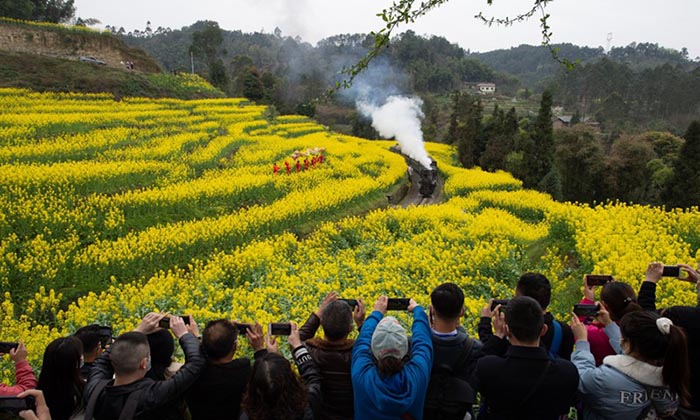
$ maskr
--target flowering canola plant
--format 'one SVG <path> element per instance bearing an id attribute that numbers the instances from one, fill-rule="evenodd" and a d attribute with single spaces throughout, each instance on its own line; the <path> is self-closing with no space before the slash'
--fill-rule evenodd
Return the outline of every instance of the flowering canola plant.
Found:
<path id="1" fill-rule="evenodd" d="M 304 321 L 326 293 L 335 289 L 344 298 L 363 297 L 369 307 L 379 295 L 412 297 L 425 306 L 431 289 L 446 281 L 457 283 L 466 291 L 464 324 L 474 333 L 480 310 L 489 298 L 509 298 L 522 271 L 543 271 L 553 283 L 554 295 L 551 311 L 564 318 L 580 296 L 581 276 L 586 273 L 609 273 L 637 288 L 650 261 L 696 264 L 700 258 L 700 212 L 696 209 L 682 211 L 617 203 L 592 206 L 555 202 L 546 194 L 522 189 L 522 183 L 507 173 L 458 168 L 450 145 L 426 144 L 444 179 L 444 202 L 435 205 L 404 208 L 388 208 L 385 196 L 407 184 L 405 160 L 389 150 L 393 142 L 368 140 L 337 134 L 303 116 L 266 117 L 265 108 L 239 98 L 194 100 L 128 98 L 116 103 L 109 95 L 41 93 L 18 89 L 0 89 L 0 284 L 4 293 L 0 305 L 0 341 L 26 341 L 32 366 L 39 369 L 44 348 L 52 340 L 93 322 L 112 326 L 117 333 L 131 330 L 149 310 L 193 315 L 199 323 L 223 317 L 247 322 Z M 658 290 L 661 306 L 696 303 L 692 287 L 686 283 L 664 279 Z M 297 169 L 292 154 L 308 149 L 323 150 L 324 162 Z M 7 382 L 14 380 L 8 360 L 0 362 L 0 377 Z"/>

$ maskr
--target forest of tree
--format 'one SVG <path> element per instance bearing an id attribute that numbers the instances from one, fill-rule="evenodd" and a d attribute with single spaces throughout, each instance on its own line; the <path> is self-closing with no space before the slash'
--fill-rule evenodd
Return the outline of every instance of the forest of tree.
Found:
<path id="1" fill-rule="evenodd" d="M 57 23 L 63 23 L 71 20 L 75 14 L 74 0 L 0 0 L 0 16 L 23 20 L 43 21 Z"/>

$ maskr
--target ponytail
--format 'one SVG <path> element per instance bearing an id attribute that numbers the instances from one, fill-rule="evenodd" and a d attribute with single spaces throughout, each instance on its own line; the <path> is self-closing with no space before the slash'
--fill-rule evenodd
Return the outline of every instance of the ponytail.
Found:
<path id="1" fill-rule="evenodd" d="M 683 329 L 673 325 L 671 320 L 651 311 L 639 311 L 629 313 L 620 320 L 620 326 L 622 337 L 626 339 L 630 346 L 630 354 L 634 354 L 639 359 L 646 362 L 662 366 L 662 376 L 663 382 L 673 393 L 677 394 L 682 405 L 687 405 L 690 398 L 689 387 L 689 374 L 688 345 L 685 333 Z"/>
<path id="2" fill-rule="evenodd" d="M 664 360 L 662 373 L 663 381 L 672 391 L 678 395 L 681 405 L 686 406 L 690 398 L 689 387 L 689 375 L 688 346 L 687 339 L 683 329 L 672 325 L 668 334 L 668 344 Z"/>

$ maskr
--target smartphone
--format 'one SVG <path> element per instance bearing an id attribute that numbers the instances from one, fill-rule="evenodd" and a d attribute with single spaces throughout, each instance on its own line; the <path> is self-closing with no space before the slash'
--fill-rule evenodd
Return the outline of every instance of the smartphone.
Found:
<path id="1" fill-rule="evenodd" d="M 268 324 L 268 331 L 270 335 L 281 336 L 289 336 L 291 333 L 291 323 L 272 323 Z"/>
<path id="2" fill-rule="evenodd" d="M 680 266 L 675 265 L 677 266 L 664 266 L 662 276 L 665 277 L 679 277 L 680 275 Z"/>
<path id="3" fill-rule="evenodd" d="M 33 396 L 28 396 L 24 398 L 18 398 L 13 396 L 11 397 L 0 397 L 0 413 L 4 413 L 11 414 L 18 416 L 20 411 L 29 410 L 35 411 L 36 409 L 35 400 Z"/>
<path id="4" fill-rule="evenodd" d="M 18 347 L 19 343 L 15 342 L 0 342 L 0 354 L 7 354 L 9 353 L 11 349 L 15 349 Z"/>
<path id="5" fill-rule="evenodd" d="M 240 335 L 246 335 L 246 334 L 249 329 L 252 330 L 252 324 L 244 323 L 236 323 L 238 322 L 234 323 L 234 324 L 238 331 L 239 336 Z"/>
<path id="6" fill-rule="evenodd" d="M 614 281 L 613 275 L 600 275 L 586 274 L 585 277 L 585 282 L 589 287 L 594 286 L 602 286 L 610 282 Z"/>
<path id="7" fill-rule="evenodd" d="M 509 299 L 494 299 L 492 302 L 491 307 L 491 311 L 494 311 L 496 307 L 496 306 L 501 305 L 501 310 L 504 310 L 507 306 L 509 302 Z"/>
<path id="8" fill-rule="evenodd" d="M 410 303 L 410 298 L 388 298 L 387 310 L 398 311 L 403 311 L 407 310 Z"/>
<path id="9" fill-rule="evenodd" d="M 158 327 L 166 329 L 170 328 L 170 318 L 168 317 L 163 317 L 159 322 Z M 190 324 L 190 317 L 188 316 L 180 316 L 185 324 L 188 325 Z"/>
<path id="10" fill-rule="evenodd" d="M 599 314 L 600 309 L 600 305 L 588 304 L 574 304 L 573 312 L 578 316 L 587 317 L 593 317 Z"/>
<path id="11" fill-rule="evenodd" d="M 340 299 L 339 297 L 338 301 L 343 301 L 347 303 L 350 307 L 354 309 L 354 307 L 358 304 L 356 299 Z"/>

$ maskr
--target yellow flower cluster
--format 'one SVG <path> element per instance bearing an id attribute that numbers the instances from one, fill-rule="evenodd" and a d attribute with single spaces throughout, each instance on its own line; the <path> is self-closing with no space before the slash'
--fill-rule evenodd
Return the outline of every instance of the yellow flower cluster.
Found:
<path id="1" fill-rule="evenodd" d="M 581 276 L 586 273 L 609 273 L 637 288 L 650 261 L 697 263 L 700 258 L 700 212 L 611 203 L 594 207 L 554 202 L 548 195 L 523 189 L 520 181 L 506 173 L 457 168 L 453 147 L 427 143 L 428 153 L 437 160 L 448 200 L 438 205 L 403 208 L 386 208 L 385 196 L 406 181 L 406 161 L 389 149 L 395 142 L 373 141 L 333 133 L 303 116 L 283 116 L 268 121 L 264 108 L 240 99 L 195 100 L 127 98 L 117 103 L 108 95 L 37 93 L 19 89 L 0 89 L 0 266 L 0 283 L 6 292 L 0 304 L 0 341 L 25 340 L 33 366 L 39 367 L 44 347 L 52 340 L 90 323 L 111 324 L 118 333 L 132 329 L 149 310 L 193 315 L 200 323 L 222 317 L 262 323 L 290 320 L 303 322 L 328 291 L 337 290 L 345 298 L 363 297 L 370 309 L 378 295 L 409 296 L 427 306 L 429 292 L 442 282 L 453 282 L 465 289 L 466 325 L 474 333 L 480 310 L 489 298 L 508 298 L 522 271 L 542 271 L 553 282 L 552 312 L 566 318 L 573 303 L 580 299 Z M 659 288 L 659 305 L 694 304 L 693 288 L 686 283 L 664 279 Z M 295 151 L 324 147 L 324 164 L 287 175 L 284 165 Z M 0 380 L 12 381 L 11 364 L 0 361 Z M 274 163 L 282 169 L 274 175 Z"/>

